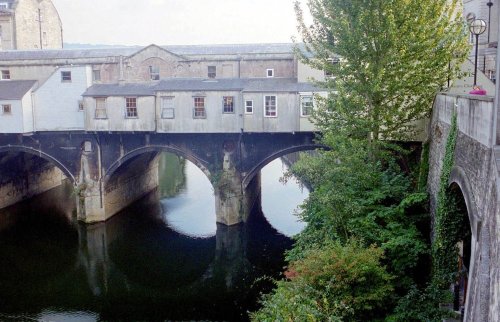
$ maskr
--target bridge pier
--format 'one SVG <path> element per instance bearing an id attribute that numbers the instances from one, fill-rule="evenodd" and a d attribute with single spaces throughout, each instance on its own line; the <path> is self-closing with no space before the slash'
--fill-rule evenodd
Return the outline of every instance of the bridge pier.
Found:
<path id="1" fill-rule="evenodd" d="M 120 169 L 120 171 L 116 171 L 108 180 L 102 180 L 100 161 L 95 155 L 83 153 L 81 163 L 80 183 L 77 188 L 77 206 L 78 219 L 83 222 L 88 223 L 100 222 L 105 221 L 158 187 L 158 153 L 145 154 L 124 163 Z"/>
<path id="2" fill-rule="evenodd" d="M 242 176 L 241 172 L 237 170 L 232 159 L 232 153 L 225 151 L 222 170 L 218 176 L 216 175 L 213 181 L 216 207 L 216 218 L 217 222 L 229 226 L 238 224 L 246 221 L 254 204 L 260 196 L 261 187 L 260 186 L 260 172 L 246 188 L 243 184 Z"/>

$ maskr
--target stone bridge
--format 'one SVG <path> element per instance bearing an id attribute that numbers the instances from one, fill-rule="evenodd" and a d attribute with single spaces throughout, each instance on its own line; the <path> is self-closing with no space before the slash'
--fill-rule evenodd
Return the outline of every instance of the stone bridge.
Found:
<path id="1" fill-rule="evenodd" d="M 456 216 L 463 216 L 465 221 L 470 228 L 470 237 L 464 236 L 463 242 L 459 247 L 468 276 L 460 291 L 456 292 L 455 310 L 463 310 L 464 321 L 500 321 L 500 236 L 499 229 L 500 225 L 499 190 L 500 135 L 497 129 L 498 105 L 492 97 L 469 95 L 459 95 L 441 94 L 436 97 L 429 131 L 430 135 L 430 170 L 428 178 L 428 187 L 431 199 L 431 212 L 435 212 L 446 142 L 450 131 L 452 118 L 456 114 L 458 131 L 451 172 L 448 184 L 448 193 L 454 195 L 463 206 L 463 210 L 458 209 Z"/>
<path id="2" fill-rule="evenodd" d="M 231 225 L 246 221 L 248 214 L 260 191 L 260 171 L 265 165 L 273 160 L 289 153 L 314 149 L 321 147 L 314 140 L 315 134 L 311 132 L 280 133 L 198 134 L 117 133 L 53 132 L 40 132 L 32 135 L 10 134 L 0 134 L 0 196 L 0 208 L 49 189 L 60 183 L 62 175 L 53 172 L 57 169 L 75 185 L 79 220 L 87 223 L 104 221 L 158 186 L 158 160 L 161 152 L 172 152 L 192 162 L 206 174 L 212 183 L 216 201 L 217 221 L 222 224 Z"/>

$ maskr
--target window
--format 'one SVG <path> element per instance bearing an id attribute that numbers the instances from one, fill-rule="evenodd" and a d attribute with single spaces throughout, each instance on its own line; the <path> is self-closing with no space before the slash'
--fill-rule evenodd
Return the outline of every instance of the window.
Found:
<path id="1" fill-rule="evenodd" d="M 171 119 L 175 118 L 174 100 L 174 97 L 170 96 L 163 96 L 165 97 L 161 97 L 161 108 L 162 106 L 161 118 L 166 119 Z"/>
<path id="2" fill-rule="evenodd" d="M 265 117 L 277 117 L 277 101 L 276 96 L 265 96 L 264 99 L 264 111 Z"/>
<path id="3" fill-rule="evenodd" d="M 253 114 L 253 100 L 246 100 L 245 103 L 245 114 Z"/>
<path id="4" fill-rule="evenodd" d="M 92 71 L 92 75 L 94 83 L 95 82 L 100 82 L 101 80 L 101 74 L 99 69 L 96 69 Z"/>
<path id="5" fill-rule="evenodd" d="M 95 119 L 105 119 L 107 118 L 106 103 L 106 98 L 95 98 L 96 104 L 95 115 Z"/>
<path id="6" fill-rule="evenodd" d="M 206 118 L 205 102 L 205 98 L 203 97 L 194 97 L 194 110 L 193 117 L 196 118 Z"/>
<path id="7" fill-rule="evenodd" d="M 216 66 L 208 66 L 208 78 L 215 78 L 216 76 Z"/>
<path id="8" fill-rule="evenodd" d="M 133 97 L 133 98 L 128 97 L 127 99 L 126 97 L 126 118 L 136 118 L 138 117 L 137 110 L 137 98 Z"/>
<path id="9" fill-rule="evenodd" d="M 150 79 L 153 80 L 159 80 L 160 78 L 160 70 L 158 66 L 149 66 Z"/>
<path id="10" fill-rule="evenodd" d="M 327 58 L 328 65 L 325 67 L 327 67 L 324 71 L 325 78 L 335 78 L 335 76 L 332 71 L 333 65 L 335 65 L 339 63 L 339 59 L 337 58 L 329 58 L 328 60 Z"/>
<path id="11" fill-rule="evenodd" d="M 8 9 L 8 3 L 6 3 L 2 2 L 1 4 L 0 2 L 0 9 Z"/>
<path id="12" fill-rule="evenodd" d="M 61 81 L 64 82 L 71 82 L 72 78 L 71 73 L 70 71 L 62 71 L 61 74 Z"/>
<path id="13" fill-rule="evenodd" d="M 6 104 L 2 105 L 2 113 L 5 114 L 10 114 L 12 113 L 11 106 L 10 104 Z"/>
<path id="14" fill-rule="evenodd" d="M 234 113 L 234 100 L 232 96 L 224 96 L 223 99 L 223 112 L 226 113 Z"/>
<path id="15" fill-rule="evenodd" d="M 267 69 L 266 72 L 266 76 L 269 77 L 274 77 L 274 69 Z"/>
<path id="16" fill-rule="evenodd" d="M 2 70 L 1 73 L 1 79 L 4 80 L 9 80 L 10 78 L 10 71 L 8 70 Z"/>
<path id="17" fill-rule="evenodd" d="M 302 96 L 300 97 L 301 105 L 301 116 L 306 117 L 311 115 L 312 114 L 313 106 L 313 96 L 307 95 L 309 96 Z"/>
<path id="18" fill-rule="evenodd" d="M 78 103 L 78 111 L 83 111 L 84 109 L 84 104 L 83 100 L 79 100 Z"/>

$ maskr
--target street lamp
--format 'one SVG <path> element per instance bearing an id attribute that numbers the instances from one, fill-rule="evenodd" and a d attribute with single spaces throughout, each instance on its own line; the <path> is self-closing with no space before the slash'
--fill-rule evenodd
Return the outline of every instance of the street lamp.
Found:
<path id="1" fill-rule="evenodd" d="M 472 34 L 475 35 L 476 42 L 475 49 L 475 59 L 474 80 L 474 86 L 478 85 L 477 84 L 477 73 L 478 51 L 478 43 L 479 35 L 483 34 L 485 32 L 486 28 L 486 23 L 484 20 L 480 19 L 476 19 L 471 22 L 469 26 L 469 29 Z"/>
<path id="2" fill-rule="evenodd" d="M 488 23 L 487 21 L 488 26 L 487 39 L 488 47 L 490 43 L 490 39 L 491 21 L 491 11 L 493 4 L 494 3 L 490 0 L 485 4 L 488 6 Z M 483 73 L 486 73 L 486 55 L 483 55 Z"/>

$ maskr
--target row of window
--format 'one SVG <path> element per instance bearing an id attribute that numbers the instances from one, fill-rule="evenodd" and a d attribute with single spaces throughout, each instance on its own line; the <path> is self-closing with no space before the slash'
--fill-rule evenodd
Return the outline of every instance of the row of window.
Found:
<path id="1" fill-rule="evenodd" d="M 150 80 L 160 80 L 160 68 L 157 66 L 149 66 L 149 74 Z M 207 77 L 212 79 L 217 77 L 217 70 L 216 66 L 207 66 Z M 275 73 L 273 68 L 268 68 L 270 69 L 266 69 L 266 77 L 274 77 Z M 94 81 L 100 81 L 100 71 L 98 70 L 94 70 Z M 95 76 L 98 75 L 98 77 Z"/>
<path id="2" fill-rule="evenodd" d="M 149 66 L 149 74 L 151 80 L 160 80 L 160 68 L 157 66 Z M 72 80 L 71 71 L 61 71 L 61 82 L 71 82 Z M 94 69 L 92 72 L 92 77 L 94 82 L 98 82 L 101 81 L 101 75 L 100 70 Z M 216 78 L 216 66 L 208 66 L 208 70 L 207 74 L 208 78 Z M 1 80 L 10 80 L 11 78 L 9 70 L 1 70 Z M 266 77 L 274 77 L 274 69 L 266 69 Z"/>
<path id="3" fill-rule="evenodd" d="M 71 71 L 61 71 L 61 82 L 71 82 L 72 80 Z M 10 70 L 1 70 L 1 80 L 10 80 L 11 78 Z"/>
<path id="4" fill-rule="evenodd" d="M 163 96 L 161 99 L 161 118 L 166 119 L 171 119 L 175 118 L 175 113 L 174 96 Z M 264 98 L 264 117 L 278 117 L 277 101 L 277 97 L 274 95 L 266 95 Z M 198 119 L 206 118 L 206 106 L 205 97 L 199 96 L 201 97 L 193 97 L 193 118 Z M 133 97 L 127 97 L 125 100 L 125 118 L 138 118 L 137 105 L 137 98 Z M 307 116 L 311 115 L 313 107 L 313 96 L 300 96 L 301 116 L 307 117 Z M 97 119 L 107 119 L 106 98 L 95 98 L 96 102 L 95 117 Z M 233 96 L 223 96 L 222 105 L 223 113 L 235 113 L 235 100 Z M 254 114 L 254 104 L 253 100 L 245 100 L 245 114 Z M 79 109 L 83 109 L 83 106 L 79 104 Z"/>

